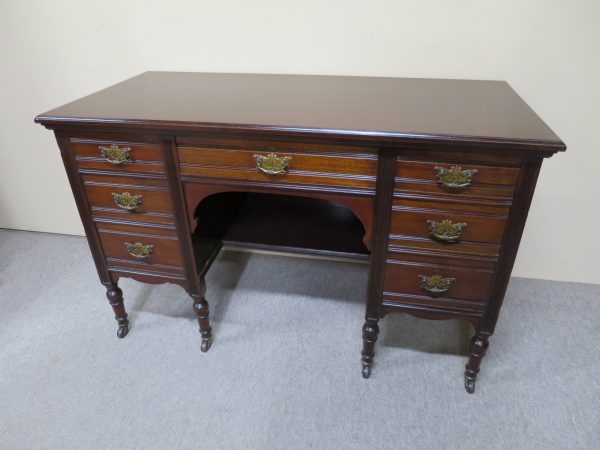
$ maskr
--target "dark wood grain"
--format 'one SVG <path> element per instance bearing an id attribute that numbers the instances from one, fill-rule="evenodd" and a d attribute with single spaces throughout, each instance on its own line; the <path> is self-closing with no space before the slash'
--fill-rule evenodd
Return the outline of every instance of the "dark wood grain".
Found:
<path id="1" fill-rule="evenodd" d="M 62 133 L 57 131 L 55 136 L 60 149 L 62 158 L 73 193 L 77 207 L 86 235 L 87 239 L 101 283 L 106 287 L 106 296 L 113 310 L 118 326 L 117 336 L 124 339 L 129 329 L 129 321 L 124 302 L 122 290 L 118 287 L 118 276 L 109 271 L 106 264 L 104 250 L 100 239 L 89 213 L 90 209 L 85 192 L 80 179 L 78 175 L 75 163 L 75 153 L 70 143 L 68 136 Z"/>
<path id="2" fill-rule="evenodd" d="M 201 337 L 201 351 L 206 352 L 211 348 L 213 339 L 212 330 L 209 319 L 209 304 L 205 297 L 206 287 L 204 276 L 220 247 L 219 243 L 214 246 L 214 252 L 210 251 L 207 256 L 201 260 L 197 259 L 204 246 L 198 244 L 194 245 L 191 234 L 190 224 L 187 219 L 188 216 L 181 178 L 176 142 L 174 137 L 162 137 L 161 139 L 171 196 L 174 207 L 178 238 L 180 251 L 183 258 L 183 264 L 186 275 L 187 285 L 186 289 L 193 302 L 193 308 L 198 324 Z"/>
<path id="3" fill-rule="evenodd" d="M 365 230 L 360 221 L 349 209 L 323 200 L 303 197 L 266 194 L 249 194 L 243 201 L 222 238 L 224 244 L 229 245 L 302 253 L 346 257 L 368 258 L 369 251 L 363 242 Z M 203 216 L 213 216 L 217 211 L 209 209 L 202 209 L 198 212 L 199 218 L 197 231 L 201 233 L 203 228 Z M 220 205 L 227 202 L 222 200 L 214 203 Z"/>
<path id="4" fill-rule="evenodd" d="M 443 313 L 454 312 L 460 314 L 467 314 L 470 316 L 480 318 L 485 307 L 484 303 L 464 299 L 460 299 L 448 297 L 433 297 L 426 294 L 384 291 L 382 296 L 383 300 L 383 308 L 399 309 L 406 307 L 415 310 L 420 311 L 423 318 L 431 318 L 424 313 L 434 313 L 438 312 Z M 435 314 L 431 315 L 435 318 Z"/>
<path id="5" fill-rule="evenodd" d="M 515 186 L 518 179 L 519 169 L 511 167 L 502 167 L 486 165 L 480 165 L 469 163 L 456 164 L 456 162 L 451 163 L 440 161 L 415 161 L 399 159 L 396 165 L 396 178 L 403 179 L 412 179 L 433 181 L 437 182 L 436 167 L 449 168 L 455 165 L 459 165 L 463 170 L 470 169 L 478 170 L 473 177 L 472 187 L 477 187 L 483 185 L 506 185 L 511 187 Z"/>
<path id="6" fill-rule="evenodd" d="M 463 214 L 441 210 L 420 210 L 409 208 L 394 207 L 391 220 L 390 233 L 397 235 L 410 236 L 424 238 L 430 237 L 429 225 L 427 221 L 432 220 L 440 222 L 446 219 L 450 220 L 454 223 L 463 223 L 467 224 L 462 233 L 459 242 L 449 244 L 440 242 L 438 248 L 446 247 L 454 247 L 458 249 L 462 247 L 462 242 L 497 244 L 501 242 L 505 226 L 506 219 L 502 217 L 487 215 Z"/>
<path id="7" fill-rule="evenodd" d="M 258 170 L 255 155 L 265 155 L 274 151 L 274 149 L 254 150 L 246 150 L 215 148 L 179 147 L 178 152 L 181 173 L 185 176 L 196 176 L 208 178 L 238 179 L 248 181 L 263 181 L 273 183 L 307 184 L 345 186 L 353 188 L 364 188 L 373 190 L 375 186 L 376 157 L 370 155 L 361 157 L 330 153 L 324 154 L 312 152 L 303 152 L 290 150 L 282 152 L 278 151 L 277 156 L 291 158 L 285 173 L 270 175 Z"/>
<path id="8" fill-rule="evenodd" d="M 376 193 L 374 213 L 374 229 L 372 237 L 369 277 L 367 289 L 367 305 L 365 315 L 365 322 L 362 328 L 363 348 L 361 353 L 362 359 L 362 376 L 367 379 L 370 375 L 375 353 L 375 344 L 378 338 L 379 329 L 378 322 L 382 315 L 381 303 L 384 286 L 384 271 L 389 231 L 391 211 L 391 205 L 393 197 L 393 184 L 395 156 L 392 152 L 380 151 L 378 160 Z"/>
<path id="9" fill-rule="evenodd" d="M 418 263 L 411 261 L 401 261 L 389 258 L 386 262 L 384 278 L 384 291 L 389 292 L 394 292 L 419 295 L 430 295 L 420 287 L 420 281 L 418 275 L 428 276 L 435 275 L 456 278 L 447 294 L 442 295 L 447 298 L 468 300 L 485 303 L 488 297 L 493 274 L 492 270 L 472 269 L 455 266 L 447 266 Z"/>
<path id="10" fill-rule="evenodd" d="M 362 376 L 368 378 L 371 373 L 380 320 L 386 313 L 401 312 L 428 319 L 462 319 L 476 327 L 465 372 L 465 389 L 472 394 L 480 367 L 498 318 L 532 198 L 542 159 L 566 147 L 505 82 L 277 75 L 204 74 L 149 72 L 37 117 L 36 121 L 54 130 L 97 269 L 119 324 L 118 337 L 124 337 L 130 329 L 118 280 L 127 276 L 146 283 L 176 282 L 191 295 L 202 338 L 201 351 L 210 349 L 212 336 L 204 277 L 223 244 L 338 256 L 368 257 L 370 263 L 362 351 Z M 478 170 L 469 186 L 457 190 L 440 185 L 435 168 L 455 166 Z M 427 220 L 468 223 L 457 244 L 432 239 Z M 287 172 L 274 176 L 259 172 L 253 155 L 271 152 L 292 158 Z M 131 161 L 116 165 L 102 159 L 99 146 L 112 144 L 131 148 Z M 419 275 L 456 278 L 448 292 L 437 295 L 424 291 Z M 136 213 L 119 210 L 112 198 L 112 192 L 143 195 L 142 205 Z M 126 253 L 125 241 L 155 245 L 153 256 L 140 260 Z"/>
<path id="11" fill-rule="evenodd" d="M 421 247 L 413 244 L 404 246 L 395 244 L 403 244 L 407 242 L 391 239 L 388 248 L 388 258 L 396 260 L 407 260 L 420 263 L 447 266 L 457 266 L 474 268 L 478 269 L 495 270 L 497 260 L 497 251 L 499 246 L 495 247 L 496 253 L 492 254 L 480 253 L 473 251 L 469 248 L 465 251 L 452 251 L 453 247 L 439 248 L 441 247 L 433 248 Z"/>
<path id="12" fill-rule="evenodd" d="M 90 182 L 85 184 L 85 188 L 91 207 L 112 208 L 118 207 L 115 202 L 112 195 L 114 193 L 120 194 L 127 192 L 133 195 L 141 195 L 141 203 L 139 207 L 129 213 L 131 217 L 136 216 L 142 220 L 144 214 L 149 212 L 168 213 L 172 213 L 173 209 L 168 190 L 145 187 L 137 185 L 107 184 L 100 184 Z"/>
<path id="13" fill-rule="evenodd" d="M 279 132 L 325 136 L 345 135 L 360 139 L 381 138 L 423 141 L 456 140 L 497 145 L 534 145 L 539 152 L 550 154 L 564 149 L 564 144 L 504 81 L 452 80 L 290 75 L 216 74 L 147 72 L 138 76 L 56 109 L 40 115 L 35 120 L 48 126 L 68 125 L 155 129 L 218 132 L 226 131 L 274 133 Z"/>
<path id="14" fill-rule="evenodd" d="M 152 271 L 152 265 L 163 265 L 181 267 L 183 264 L 177 238 L 172 231 L 167 235 L 160 229 L 142 231 L 159 231 L 155 234 L 136 232 L 139 228 L 128 230 L 122 230 L 123 227 L 113 224 L 103 223 L 98 225 L 98 231 L 101 242 L 107 257 L 125 260 L 135 261 L 139 262 L 145 266 L 147 271 Z M 124 243 L 132 243 L 139 242 L 145 245 L 152 244 L 154 247 L 152 254 L 146 258 L 140 260 L 136 258 L 128 253 Z"/>
<path id="15" fill-rule="evenodd" d="M 448 211 L 458 213 L 463 213 L 481 215 L 487 215 L 507 218 L 510 210 L 511 200 L 502 200 L 494 199 L 490 201 L 479 200 L 468 197 L 449 195 L 417 195 L 403 191 L 399 192 L 395 191 L 392 207 L 396 209 L 411 209 Z"/>
<path id="16" fill-rule="evenodd" d="M 483 318 L 480 332 L 489 336 L 494 332 L 501 306 L 503 301 L 522 236 L 541 166 L 542 159 L 526 161 L 523 166 L 517 188 L 517 199 L 511 209 L 508 225 L 504 235 L 490 300 Z"/>
<path id="17" fill-rule="evenodd" d="M 146 172 L 165 173 L 164 165 L 162 161 L 162 151 L 158 145 L 137 144 L 109 141 L 91 141 L 87 140 L 83 141 L 72 139 L 71 144 L 75 154 L 75 160 L 79 169 L 92 169 L 119 172 Z M 114 164 L 103 158 L 100 152 L 100 147 L 110 147 L 112 143 L 120 148 L 128 148 L 130 151 L 130 160 L 121 164 Z"/>
<path id="18" fill-rule="evenodd" d="M 390 234 L 388 250 L 393 251 L 404 251 L 411 250 L 415 252 L 430 252 L 434 254 L 462 257 L 465 256 L 478 256 L 485 258 L 496 260 L 500 246 L 491 244 L 467 243 L 463 242 L 459 244 L 443 244 L 430 238 L 421 238 L 410 236 L 402 236 Z"/>
<path id="19" fill-rule="evenodd" d="M 360 221 L 364 230 L 363 244 L 370 250 L 372 243 L 372 238 L 374 206 L 374 198 L 370 193 L 360 192 L 347 193 L 329 192 L 323 188 L 316 190 L 307 190 L 305 186 L 270 185 L 264 186 L 257 183 L 245 184 L 228 180 L 226 184 L 223 180 L 186 180 L 183 184 L 190 226 L 193 230 L 201 219 L 206 222 L 206 218 L 198 216 L 198 205 L 203 203 L 208 197 L 228 192 L 241 192 L 272 194 L 319 199 L 330 202 L 335 206 L 343 206 L 352 212 Z M 225 209 L 229 208 L 228 203 L 222 203 Z M 223 202 L 227 197 L 222 197 Z"/>

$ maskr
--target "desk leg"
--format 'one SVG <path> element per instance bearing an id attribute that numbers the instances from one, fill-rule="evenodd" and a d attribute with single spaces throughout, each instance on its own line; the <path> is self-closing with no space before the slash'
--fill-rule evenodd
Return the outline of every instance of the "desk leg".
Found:
<path id="1" fill-rule="evenodd" d="M 212 331 L 209 320 L 209 306 L 207 301 L 204 296 L 204 281 L 202 281 L 203 288 L 202 290 L 202 294 L 190 294 L 192 297 L 194 310 L 196 314 L 199 325 L 199 330 L 202 338 L 201 351 L 206 352 L 210 349 L 213 340 Z"/>
<path id="2" fill-rule="evenodd" d="M 469 358 L 464 375 L 465 379 L 465 388 L 468 393 L 474 393 L 476 379 L 479 372 L 481 362 L 486 353 L 489 344 L 488 340 L 489 336 L 478 331 L 472 340 L 469 349 Z"/>
<path id="3" fill-rule="evenodd" d="M 107 291 L 106 295 L 109 302 L 112 307 L 115 314 L 115 318 L 117 321 L 119 326 L 117 334 L 118 338 L 124 338 L 128 334 L 129 326 L 128 316 L 125 309 L 123 299 L 123 293 L 116 283 L 107 285 Z"/>
<path id="4" fill-rule="evenodd" d="M 374 356 L 374 349 L 377 339 L 379 331 L 378 322 L 377 320 L 371 320 L 367 319 L 362 329 L 363 344 L 362 359 L 362 374 L 363 378 L 370 378 L 371 370 Z"/>

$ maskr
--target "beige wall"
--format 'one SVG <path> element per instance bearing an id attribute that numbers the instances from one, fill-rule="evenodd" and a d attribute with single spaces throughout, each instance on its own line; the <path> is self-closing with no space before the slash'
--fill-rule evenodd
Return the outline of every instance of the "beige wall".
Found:
<path id="1" fill-rule="evenodd" d="M 0 227 L 77 234 L 83 233 L 52 133 L 33 123 L 34 115 L 147 70 L 259 72 L 426 77 L 507 80 L 570 147 L 544 164 L 514 274 L 521 276 L 600 283 L 600 234 L 597 230 L 600 222 L 600 142 L 597 137 L 600 126 L 600 1 L 596 0 L 474 0 L 350 1 L 276 0 L 236 1 L 78 1 L 56 0 L 50 1 L 2 0 L 0 10 Z"/>

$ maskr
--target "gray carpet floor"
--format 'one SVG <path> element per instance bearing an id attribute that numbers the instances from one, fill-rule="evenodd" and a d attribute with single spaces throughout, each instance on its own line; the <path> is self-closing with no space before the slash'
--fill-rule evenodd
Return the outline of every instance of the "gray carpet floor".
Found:
<path id="1" fill-rule="evenodd" d="M 383 319 L 372 378 L 363 380 L 360 371 L 361 334 L 367 265 L 223 251 L 206 277 L 215 339 L 211 352 L 203 355 L 189 297 L 175 285 L 144 285 L 131 280 L 121 281 L 133 328 L 124 340 L 116 339 L 117 328 L 84 238 L 0 230 L 0 449 L 116 449 L 310 449 L 350 448 L 363 449 L 535 449 L 600 449 L 600 286 L 513 278 L 473 396 L 464 393 L 462 376 L 471 327 L 457 321 L 427 321 L 396 314 Z"/>

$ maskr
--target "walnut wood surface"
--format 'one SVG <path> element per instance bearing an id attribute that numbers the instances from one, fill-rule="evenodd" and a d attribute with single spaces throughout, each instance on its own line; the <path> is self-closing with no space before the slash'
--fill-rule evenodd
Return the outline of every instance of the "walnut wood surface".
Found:
<path id="1" fill-rule="evenodd" d="M 185 198 L 190 225 L 193 230 L 200 220 L 206 224 L 206 217 L 198 217 L 198 207 L 203 204 L 205 200 L 212 196 L 229 192 L 236 193 L 240 192 L 274 194 L 297 197 L 306 197 L 324 200 L 333 204 L 343 206 L 352 212 L 360 221 L 364 230 L 363 244 L 370 250 L 372 241 L 372 225 L 374 214 L 374 200 L 371 195 L 367 195 L 363 192 L 357 193 L 329 192 L 323 189 L 315 190 L 308 189 L 304 186 L 297 186 L 293 187 L 282 185 L 257 186 L 256 184 L 226 183 L 222 180 L 185 180 L 183 184 Z M 223 216 L 223 208 L 229 211 L 230 205 L 226 202 L 221 204 L 220 215 Z M 214 213 L 209 217 L 215 217 Z M 225 198 L 221 198 L 222 203 Z"/>
<path id="2" fill-rule="evenodd" d="M 189 177 L 195 176 L 210 179 L 215 179 L 240 180 L 248 182 L 264 182 L 276 185 L 278 184 L 299 185 L 314 185 L 337 186 L 361 189 L 374 189 L 375 183 L 374 177 L 355 178 L 351 177 L 331 176 L 336 174 L 304 173 L 292 169 L 277 175 L 271 175 L 258 171 L 254 168 L 248 168 L 246 169 L 236 168 L 209 167 L 197 165 L 186 165 L 181 165 L 181 171 L 182 175 Z"/>
<path id="3" fill-rule="evenodd" d="M 446 212 L 441 210 L 419 210 L 397 207 L 393 207 L 390 230 L 391 234 L 426 238 L 430 237 L 429 225 L 427 221 L 432 220 L 439 222 L 443 220 L 448 219 L 455 223 L 465 223 L 467 224 L 462 233 L 460 239 L 457 243 L 439 243 L 439 248 L 455 247 L 459 250 L 462 242 L 481 243 L 499 244 L 503 236 L 506 220 L 505 218 L 499 218 L 495 216 L 462 214 Z"/>
<path id="4" fill-rule="evenodd" d="M 445 277 L 456 278 L 448 293 L 440 296 L 446 298 L 469 300 L 484 303 L 488 298 L 493 272 L 488 270 L 470 269 L 461 267 L 439 266 L 420 263 L 415 263 L 411 261 L 399 261 L 388 258 L 386 262 L 384 287 L 386 292 L 393 292 L 429 296 L 426 292 L 421 289 L 418 275 L 431 276 L 436 274 Z"/>
<path id="5" fill-rule="evenodd" d="M 90 204 L 90 212 L 94 218 L 102 218 L 128 222 L 148 222 L 163 225 L 174 225 L 173 210 L 165 177 L 161 175 L 147 174 L 128 174 L 109 172 L 101 172 L 90 170 L 79 170 L 79 175 Z M 125 191 L 133 195 L 138 194 L 143 195 L 141 206 L 134 211 L 126 211 L 116 206 L 112 197 L 112 192 L 121 193 Z"/>
<path id="6" fill-rule="evenodd" d="M 361 223 L 351 211 L 340 205 L 318 199 L 294 196 L 290 197 L 270 194 L 252 194 L 247 197 L 240 207 L 238 212 L 222 238 L 226 245 L 240 245 L 250 247 L 267 248 L 306 253 L 323 254 L 351 257 L 368 256 L 368 251 L 363 242 L 365 231 Z M 201 218 L 197 228 L 202 229 Z M 211 211 L 201 211 L 207 215 Z"/>
<path id="7" fill-rule="evenodd" d="M 405 209 L 410 208 L 424 210 L 440 210 L 459 213 L 486 215 L 490 215 L 507 218 L 510 210 L 511 200 L 496 200 L 489 201 L 470 198 L 453 194 L 445 195 L 434 194 L 432 195 L 418 195 L 408 192 L 401 192 L 395 191 L 392 206 L 399 209 Z"/>
<path id="8" fill-rule="evenodd" d="M 382 314 L 386 314 L 390 312 L 404 312 L 421 318 L 430 319 L 449 319 L 453 318 L 466 319 L 475 326 L 479 323 L 485 307 L 483 303 L 457 299 L 449 299 L 442 297 L 432 297 L 424 295 L 419 295 L 401 294 L 389 292 L 384 292 L 382 296 Z"/>
<path id="9" fill-rule="evenodd" d="M 502 167 L 467 163 L 445 162 L 437 160 L 431 161 L 412 161 L 399 158 L 396 164 L 396 170 L 395 175 L 397 179 L 417 179 L 437 182 L 437 176 L 436 167 L 449 168 L 455 165 L 460 166 L 463 170 L 472 169 L 478 170 L 473 177 L 471 188 L 486 185 L 505 185 L 513 188 L 516 184 L 518 179 L 519 169 L 512 167 Z M 468 188 L 463 191 L 469 192 Z"/>
<path id="10" fill-rule="evenodd" d="M 128 260 L 109 257 L 107 260 L 107 266 L 110 271 L 125 271 L 129 270 L 133 272 L 146 273 L 154 276 L 158 278 L 162 276 L 171 277 L 175 277 L 184 280 L 185 278 L 183 267 L 163 264 L 154 264 L 150 265 L 144 261 Z"/>
<path id="11" fill-rule="evenodd" d="M 181 285 L 192 296 L 202 338 L 202 351 L 208 350 L 212 341 L 204 276 L 225 240 L 249 246 L 369 256 L 370 266 L 362 351 L 363 377 L 369 377 L 379 330 L 378 321 L 388 312 L 403 312 L 430 319 L 457 318 L 470 321 L 477 330 L 467 370 L 467 392 L 472 392 L 488 337 L 493 333 L 519 245 L 542 159 L 566 148 L 562 142 L 505 83 L 485 81 L 395 79 L 387 78 L 168 73 L 149 72 L 37 117 L 36 121 L 54 129 L 96 266 L 120 325 L 119 338 L 127 335 L 128 321 L 117 280 L 123 276 L 150 283 L 172 282 Z M 426 220 L 467 222 L 459 243 L 442 243 L 431 238 Z M 438 183 L 435 167 L 477 169 L 469 187 L 450 189 Z M 258 172 L 253 156 L 270 152 L 292 157 L 287 173 L 274 176 Z M 422 290 L 418 275 L 436 275 L 456 278 L 449 292 L 435 297 Z M 131 148 L 131 161 L 116 166 L 101 158 L 99 146 L 112 144 Z M 112 200 L 112 191 L 143 195 L 142 206 L 136 214 L 117 209 Z M 154 244 L 153 255 L 140 261 L 127 253 L 124 242 Z"/>
<path id="12" fill-rule="evenodd" d="M 153 235 L 171 237 L 176 236 L 176 227 L 172 224 L 160 224 L 143 222 L 125 221 L 122 220 L 116 221 L 111 218 L 97 217 L 92 218 L 98 229 L 102 229 L 108 232 L 111 231 L 144 235 Z"/>
<path id="13" fill-rule="evenodd" d="M 479 269 L 492 270 L 496 267 L 498 246 L 495 255 L 478 253 L 454 252 L 449 248 L 445 249 L 425 249 L 413 244 L 409 246 L 399 246 L 393 245 L 399 242 L 390 238 L 388 249 L 388 255 L 390 259 L 401 260 L 408 260 L 413 262 L 433 265 L 456 266 Z"/>
<path id="14" fill-rule="evenodd" d="M 140 173 L 125 173 L 100 170 L 93 170 L 81 169 L 77 171 L 84 185 L 115 185 L 128 186 L 134 188 L 139 187 L 149 189 L 167 189 L 168 185 L 165 176 L 160 174 Z"/>
<path id="15" fill-rule="evenodd" d="M 173 210 L 168 190 L 166 189 L 152 188 L 148 186 L 121 184 L 98 184 L 90 182 L 85 184 L 85 188 L 91 207 L 112 208 L 118 208 L 112 196 L 113 193 L 121 194 L 128 191 L 131 195 L 142 195 L 140 206 L 134 211 L 130 212 L 131 217 L 135 216 L 143 220 L 142 215 L 149 212 L 168 213 L 172 213 Z"/>
<path id="16" fill-rule="evenodd" d="M 514 190 L 509 187 L 493 186 L 489 185 L 485 186 L 475 186 L 458 189 L 450 189 L 446 188 L 436 181 L 415 181 L 411 180 L 397 179 L 395 183 L 395 193 L 414 193 L 418 195 L 434 195 L 438 196 L 442 194 L 450 194 L 457 199 L 461 197 L 468 201 L 470 198 L 474 198 L 486 200 L 492 200 L 497 199 L 502 201 L 511 200 L 514 195 Z"/>
<path id="17" fill-rule="evenodd" d="M 38 116 L 35 120 L 48 126 L 68 125 L 143 128 L 198 131 L 284 132 L 302 134 L 354 136 L 361 139 L 376 138 L 408 139 L 430 141 L 459 139 L 464 142 L 493 143 L 500 145 L 537 145 L 540 152 L 552 153 L 564 149 L 564 144 L 504 81 L 487 81 L 324 76 L 146 72 L 133 78 Z"/>
<path id="18" fill-rule="evenodd" d="M 491 259 L 495 261 L 498 255 L 500 245 L 486 244 L 466 242 L 452 243 L 444 243 L 436 241 L 429 237 L 423 238 L 390 234 L 389 239 L 389 250 L 400 251 L 408 251 L 440 255 L 445 255 L 458 258 L 467 257 L 478 257 L 487 260 Z"/>
<path id="19" fill-rule="evenodd" d="M 72 147 L 75 153 L 75 158 L 77 166 L 81 169 L 93 169 L 110 171 L 115 172 L 148 172 L 165 173 L 164 165 L 162 161 L 162 153 L 159 146 L 122 143 L 117 143 L 120 148 L 130 148 L 130 160 L 121 164 L 114 164 L 106 160 L 100 153 L 100 147 L 109 145 L 114 142 L 103 142 L 99 141 L 89 142 L 80 142 L 73 140 Z"/>
<path id="20" fill-rule="evenodd" d="M 99 236 L 107 258 L 113 258 L 125 260 L 136 261 L 145 266 L 147 271 L 152 271 L 152 265 L 164 265 L 181 267 L 183 265 L 178 242 L 174 230 L 163 230 L 159 228 L 148 228 L 143 230 L 138 226 L 131 226 L 119 224 L 102 223 L 98 223 L 97 226 Z M 127 242 L 131 243 L 140 242 L 145 245 L 150 244 L 154 245 L 153 253 L 148 257 L 143 259 L 138 259 L 128 253 L 125 244 Z M 146 231 L 144 234 L 140 231 Z"/>
<path id="21" fill-rule="evenodd" d="M 272 149 L 266 149 L 262 151 L 215 148 L 179 147 L 178 152 L 181 174 L 189 176 L 200 176 L 208 178 L 218 178 L 237 179 L 249 181 L 264 181 L 276 183 L 312 184 L 321 185 L 333 185 L 360 188 L 374 189 L 377 159 L 373 156 L 349 156 L 334 153 L 322 154 L 309 153 L 291 150 L 277 151 L 277 157 L 291 157 L 285 173 L 270 175 L 257 170 L 257 164 L 254 155 L 265 155 L 276 150 Z"/>

